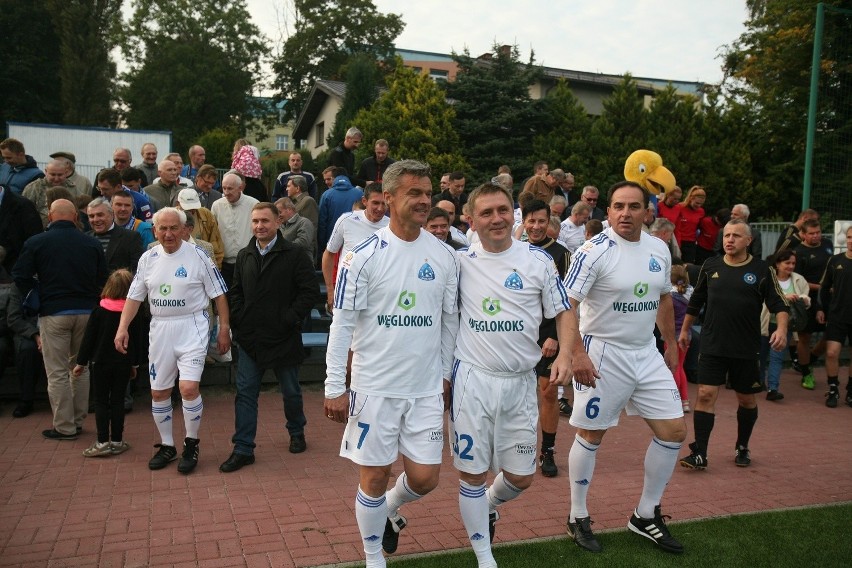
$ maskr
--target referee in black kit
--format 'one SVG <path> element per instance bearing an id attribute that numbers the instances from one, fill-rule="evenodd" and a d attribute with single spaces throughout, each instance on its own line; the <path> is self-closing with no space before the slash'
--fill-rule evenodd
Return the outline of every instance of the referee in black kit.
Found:
<path id="1" fill-rule="evenodd" d="M 746 468 L 751 462 L 748 445 L 758 414 L 755 394 L 764 390 L 759 373 L 759 360 L 761 329 L 760 320 L 762 306 L 765 302 L 770 312 L 776 314 L 777 328 L 770 338 L 770 345 L 775 351 L 786 347 L 789 308 L 774 273 L 765 262 L 750 255 L 747 249 L 752 240 L 750 227 L 743 220 L 731 220 L 723 229 L 724 255 L 710 258 L 703 265 L 684 320 L 678 342 L 681 349 L 688 350 L 690 329 L 702 308 L 706 307 L 701 336 L 698 370 L 698 395 L 693 416 L 695 441 L 689 445 L 692 453 L 680 460 L 681 466 L 692 469 L 705 469 L 708 464 L 707 456 L 708 444 L 715 420 L 715 404 L 720 386 L 729 382 L 736 393 L 739 405 L 737 412 L 738 434 L 736 444 L 735 465 Z"/>

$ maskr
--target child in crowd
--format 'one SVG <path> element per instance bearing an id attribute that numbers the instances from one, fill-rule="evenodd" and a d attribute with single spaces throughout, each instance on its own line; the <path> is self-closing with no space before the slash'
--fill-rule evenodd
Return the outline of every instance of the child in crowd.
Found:
<path id="1" fill-rule="evenodd" d="M 693 288 L 690 284 L 685 264 L 676 264 L 671 267 L 671 280 L 672 288 L 671 293 L 673 302 L 676 334 L 680 331 L 685 317 L 686 311 Z M 687 352 L 680 349 L 678 356 L 678 365 L 674 374 L 674 378 L 678 388 L 682 402 L 683 411 L 687 414 L 691 410 L 688 398 L 687 379 L 683 366 Z"/>
<path id="2" fill-rule="evenodd" d="M 82 453 L 86 457 L 100 457 L 120 454 L 129 449 L 129 444 L 123 440 L 124 418 L 124 396 L 128 381 L 134 377 L 141 358 L 143 329 L 140 316 L 135 317 L 130 326 L 130 339 L 127 354 L 121 354 L 115 349 L 114 340 L 127 294 L 133 277 L 127 269 L 119 269 L 111 274 L 102 290 L 100 303 L 91 313 L 77 357 L 77 363 L 72 372 L 78 377 L 87 365 L 91 365 L 90 374 L 95 397 L 95 412 L 97 432 L 97 440 Z"/>

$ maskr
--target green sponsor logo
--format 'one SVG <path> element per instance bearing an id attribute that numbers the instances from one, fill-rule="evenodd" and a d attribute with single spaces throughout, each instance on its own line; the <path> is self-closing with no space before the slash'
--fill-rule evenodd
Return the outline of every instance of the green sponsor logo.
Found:
<path id="1" fill-rule="evenodd" d="M 482 310 L 486 315 L 493 316 L 497 315 L 501 311 L 500 300 L 487 297 L 482 300 Z"/>
<path id="2" fill-rule="evenodd" d="M 162 296 L 168 296 L 171 292 L 172 288 L 171 285 L 166 284 L 162 284 L 159 288 L 159 291 Z"/>
<path id="3" fill-rule="evenodd" d="M 407 290 L 403 290 L 400 294 L 398 298 L 398 306 L 404 310 L 409 310 L 416 306 L 416 294 L 412 292 L 408 292 Z"/>
<path id="4" fill-rule="evenodd" d="M 649 288 L 649 283 L 639 282 L 634 285 L 633 292 L 636 297 L 642 298 L 648 294 Z"/>

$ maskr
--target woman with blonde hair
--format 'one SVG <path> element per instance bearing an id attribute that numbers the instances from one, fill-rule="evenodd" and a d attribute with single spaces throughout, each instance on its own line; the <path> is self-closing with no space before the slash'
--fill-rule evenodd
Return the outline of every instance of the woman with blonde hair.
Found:
<path id="1" fill-rule="evenodd" d="M 691 187 L 681 204 L 675 230 L 677 240 L 681 249 L 682 259 L 686 262 L 694 264 L 696 261 L 698 228 L 701 220 L 705 215 L 703 206 L 706 199 L 706 191 L 704 187 L 696 185 Z"/>

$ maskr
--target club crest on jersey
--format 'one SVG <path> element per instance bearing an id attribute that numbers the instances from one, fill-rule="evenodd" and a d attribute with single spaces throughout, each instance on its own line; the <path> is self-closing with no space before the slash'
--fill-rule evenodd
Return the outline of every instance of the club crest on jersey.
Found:
<path id="1" fill-rule="evenodd" d="M 350 251 L 345 254 L 341 261 L 341 266 L 347 269 L 351 267 L 351 263 L 354 257 L 354 252 Z"/>
<path id="2" fill-rule="evenodd" d="M 649 266 L 649 270 L 652 272 L 660 272 L 662 269 L 660 265 L 656 259 L 652 256 L 650 259 Z"/>
<path id="3" fill-rule="evenodd" d="M 634 295 L 639 298 L 643 298 L 648 293 L 649 289 L 649 284 L 642 282 L 637 282 L 634 286 L 633 291 Z"/>
<path id="4" fill-rule="evenodd" d="M 186 269 L 182 265 L 176 270 L 175 275 L 175 277 L 182 278 L 187 278 L 188 276 Z"/>
<path id="5" fill-rule="evenodd" d="M 431 281 L 435 279 L 435 275 L 434 271 L 427 261 L 423 263 L 418 272 L 418 278 L 425 281 Z"/>
<path id="6" fill-rule="evenodd" d="M 482 310 L 486 315 L 493 316 L 497 315 L 501 310 L 501 303 L 499 299 L 494 299 L 489 297 L 485 297 L 482 302 Z"/>
<path id="7" fill-rule="evenodd" d="M 515 290 L 519 290 L 523 289 L 523 282 L 521 278 L 515 270 L 505 279 L 504 286 L 508 289 Z"/>
<path id="8" fill-rule="evenodd" d="M 416 304 L 416 294 L 412 292 L 408 292 L 407 290 L 403 290 L 400 294 L 398 298 L 398 306 L 404 310 L 409 310 L 413 308 Z"/>
<path id="9" fill-rule="evenodd" d="M 166 296 L 169 295 L 172 289 L 171 285 L 166 284 L 163 284 L 159 286 L 159 291 L 162 296 Z"/>
<path id="10" fill-rule="evenodd" d="M 751 285 L 756 283 L 757 282 L 757 278 L 755 274 L 749 272 L 749 273 L 744 274 L 743 279 L 746 283 Z"/>

